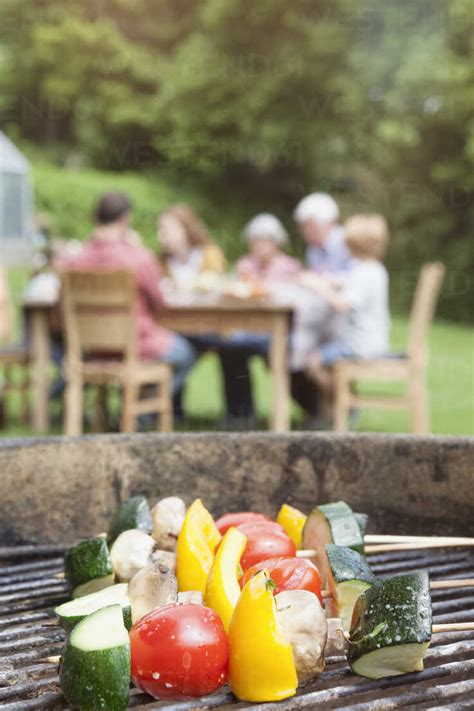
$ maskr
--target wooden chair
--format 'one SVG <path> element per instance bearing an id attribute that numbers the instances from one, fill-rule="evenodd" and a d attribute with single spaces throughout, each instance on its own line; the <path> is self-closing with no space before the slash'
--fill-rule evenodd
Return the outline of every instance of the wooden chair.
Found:
<path id="1" fill-rule="evenodd" d="M 6 425 L 6 396 L 10 393 L 17 393 L 21 396 L 20 413 L 22 425 L 29 422 L 30 354 L 26 343 L 14 343 L 14 323 L 12 302 L 5 271 L 0 268 L 0 367 L 2 372 L 0 376 L 0 429 Z M 14 378 L 14 371 L 18 377 Z"/>
<path id="2" fill-rule="evenodd" d="M 84 385 L 91 384 L 99 387 L 98 407 L 104 404 L 107 385 L 116 384 L 122 386 L 123 396 L 120 430 L 124 432 L 134 431 L 136 418 L 139 414 L 158 413 L 160 431 L 172 430 L 172 370 L 167 364 L 139 361 L 137 354 L 137 328 L 135 315 L 136 293 L 134 275 L 125 271 L 67 271 L 62 274 L 62 299 L 66 344 L 66 376 L 67 380 L 64 429 L 66 435 L 80 434 L 82 430 Z M 153 397 L 139 398 L 141 385 L 155 385 Z"/>
<path id="3" fill-rule="evenodd" d="M 334 365 L 335 393 L 335 418 L 334 429 L 340 433 L 348 430 L 348 416 L 350 408 L 368 408 L 405 409 L 410 410 L 411 420 L 411 432 L 415 434 L 427 434 L 430 430 L 429 408 L 426 381 L 426 373 L 428 357 L 427 338 L 429 325 L 434 315 L 438 297 L 445 271 L 444 265 L 440 263 L 428 263 L 422 267 L 416 288 L 410 316 L 408 348 L 406 354 L 399 356 L 395 355 L 371 360 L 341 360 Z M 356 383 L 361 380 L 382 381 L 400 381 L 406 383 L 406 394 L 401 397 L 360 396 L 355 389 Z"/>

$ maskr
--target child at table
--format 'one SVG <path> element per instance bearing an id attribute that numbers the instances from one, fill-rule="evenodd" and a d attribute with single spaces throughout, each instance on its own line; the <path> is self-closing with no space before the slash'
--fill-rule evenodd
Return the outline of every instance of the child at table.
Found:
<path id="1" fill-rule="evenodd" d="M 371 358 L 383 356 L 389 349 L 389 331 L 390 319 L 388 301 L 388 273 L 381 260 L 388 244 L 389 233 L 386 221 L 382 216 L 374 214 L 360 214 L 352 217 L 345 223 L 345 236 L 347 246 L 354 260 L 352 269 L 348 273 L 343 285 L 339 289 L 336 284 L 318 277 L 312 284 L 305 275 L 304 283 L 321 295 L 336 312 L 345 314 L 346 318 L 340 339 L 326 343 L 310 356 L 307 363 L 307 373 L 329 394 L 332 390 L 332 376 L 330 368 L 336 361 L 346 358 Z"/>

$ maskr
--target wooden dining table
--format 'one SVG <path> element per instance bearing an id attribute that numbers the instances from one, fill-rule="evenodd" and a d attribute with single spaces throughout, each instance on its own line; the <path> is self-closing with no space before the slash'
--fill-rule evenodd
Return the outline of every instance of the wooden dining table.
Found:
<path id="1" fill-rule="evenodd" d="M 225 337 L 236 331 L 268 334 L 270 340 L 269 357 L 269 367 L 272 378 L 272 404 L 268 428 L 275 432 L 284 432 L 290 429 L 290 392 L 288 358 L 288 341 L 292 310 L 291 306 L 277 304 L 269 300 L 231 298 L 225 297 L 217 299 L 198 298 L 186 302 L 170 301 L 160 317 L 160 324 L 183 335 L 210 333 Z M 49 427 L 48 408 L 48 398 L 50 383 L 51 349 L 50 320 L 57 301 L 50 299 L 46 300 L 23 298 L 23 307 L 28 316 L 30 327 L 30 343 L 33 372 L 32 382 L 33 396 L 33 427 L 37 433 L 46 433 Z"/>

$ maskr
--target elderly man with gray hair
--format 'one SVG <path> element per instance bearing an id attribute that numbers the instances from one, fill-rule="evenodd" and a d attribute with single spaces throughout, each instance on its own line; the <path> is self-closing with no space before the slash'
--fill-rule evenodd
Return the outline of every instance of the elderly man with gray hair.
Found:
<path id="1" fill-rule="evenodd" d="M 292 396 L 308 414 L 317 427 L 319 408 L 319 395 L 317 386 L 307 375 L 306 364 L 311 352 L 318 349 L 322 343 L 337 339 L 343 324 L 343 319 L 332 311 L 327 302 L 315 295 L 312 289 L 297 290 L 296 286 L 292 293 L 295 310 L 293 326 L 291 355 L 290 359 Z M 339 223 L 340 217 L 339 207 L 333 197 L 325 193 L 315 192 L 303 198 L 296 206 L 293 215 L 302 236 L 307 245 L 306 256 L 306 265 L 310 271 L 342 281 L 352 265 L 351 256 L 346 246 L 343 228 Z M 300 286 L 305 287 L 305 276 L 304 272 L 299 279 Z"/>
<path id="2" fill-rule="evenodd" d="M 306 262 L 309 269 L 318 273 L 339 274 L 349 269 L 351 265 L 351 256 L 345 244 L 343 228 L 339 223 L 340 215 L 337 203 L 329 194 L 317 192 L 309 195 L 302 199 L 295 208 L 293 215 L 302 236 L 307 245 Z"/>

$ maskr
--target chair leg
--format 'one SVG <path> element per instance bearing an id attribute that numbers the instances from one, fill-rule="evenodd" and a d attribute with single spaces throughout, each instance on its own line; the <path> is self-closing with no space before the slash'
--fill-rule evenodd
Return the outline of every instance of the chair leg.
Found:
<path id="1" fill-rule="evenodd" d="M 27 364 L 23 369 L 22 377 L 22 381 L 19 387 L 21 395 L 21 407 L 20 411 L 21 423 L 25 425 L 29 424 L 30 420 L 30 409 L 29 394 L 30 382 L 29 367 Z"/>
<path id="2" fill-rule="evenodd" d="M 92 431 L 95 433 L 105 432 L 107 428 L 107 385 L 98 385 L 96 391 L 95 408 L 92 425 Z"/>
<path id="3" fill-rule="evenodd" d="M 3 393 L 0 393 L 0 430 L 4 429 L 6 425 L 5 401 Z"/>
<path id="4" fill-rule="evenodd" d="M 68 436 L 74 436 L 82 433 L 83 409 L 83 385 L 82 378 L 78 377 L 71 377 L 67 384 L 65 396 L 64 427 L 64 433 Z"/>
<path id="5" fill-rule="evenodd" d="M 164 432 L 171 432 L 173 429 L 173 410 L 172 387 L 172 377 L 170 373 L 170 376 L 160 384 L 162 398 L 166 403 L 158 417 L 158 430 Z"/>
<path id="6" fill-rule="evenodd" d="M 348 415 L 350 407 L 350 384 L 345 377 L 339 368 L 335 368 L 334 391 L 335 400 L 334 407 L 334 430 L 337 432 L 347 432 L 348 428 Z"/>
<path id="7" fill-rule="evenodd" d="M 128 383 L 123 385 L 122 406 L 121 427 L 120 425 L 121 432 L 131 432 L 135 431 L 136 420 L 134 415 L 133 406 L 138 396 L 139 390 L 135 384 Z"/>
<path id="8" fill-rule="evenodd" d="M 430 429 L 428 397 L 424 373 L 415 373 L 410 376 L 408 386 L 408 392 L 410 403 L 411 433 L 419 435 L 424 435 L 429 433 Z"/>

